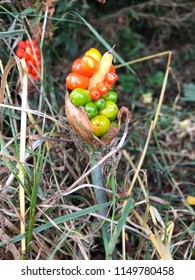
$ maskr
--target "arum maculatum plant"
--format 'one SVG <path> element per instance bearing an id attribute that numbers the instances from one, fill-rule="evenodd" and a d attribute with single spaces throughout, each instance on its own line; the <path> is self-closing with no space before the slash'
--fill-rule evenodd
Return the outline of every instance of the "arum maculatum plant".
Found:
<path id="1" fill-rule="evenodd" d="M 109 51 L 103 55 L 96 49 L 91 47 L 82 57 L 75 60 L 72 64 L 72 72 L 67 75 L 66 80 L 66 86 L 65 107 L 66 115 L 70 125 L 81 139 L 85 142 L 91 156 L 91 175 L 93 185 L 100 188 L 94 188 L 97 203 L 101 204 L 106 202 L 106 192 L 104 188 L 103 168 L 101 163 L 102 153 L 102 148 L 110 143 L 118 134 L 123 120 L 126 120 L 127 128 L 131 117 L 131 115 L 127 107 L 118 108 L 117 102 L 118 100 L 118 94 L 114 89 L 114 85 L 118 78 L 113 62 L 113 54 Z M 98 212 L 102 217 L 107 217 L 108 213 L 108 209 L 103 208 Z M 102 231 L 107 232 L 106 235 L 109 242 L 109 230 L 108 226 L 103 226 Z"/>
<path id="2" fill-rule="evenodd" d="M 118 79 L 114 65 L 112 64 L 113 56 L 110 52 L 107 52 L 102 56 L 100 52 L 96 49 L 92 48 L 86 52 L 84 56 L 74 61 L 72 65 L 72 72 L 67 75 L 66 80 L 66 88 L 67 86 L 65 102 L 66 115 L 71 126 L 84 141 L 90 143 L 95 149 L 99 146 L 109 144 L 117 135 L 120 129 L 122 117 L 130 118 L 130 111 L 124 106 L 119 109 L 117 105 L 118 95 L 114 90 L 113 86 Z"/>

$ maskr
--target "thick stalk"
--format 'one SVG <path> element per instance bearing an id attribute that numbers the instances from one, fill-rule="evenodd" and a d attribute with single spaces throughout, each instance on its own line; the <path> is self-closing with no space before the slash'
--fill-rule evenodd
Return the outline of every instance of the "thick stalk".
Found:
<path id="1" fill-rule="evenodd" d="M 95 150 L 92 148 L 90 148 L 91 151 L 95 151 L 94 152 L 91 159 L 91 164 L 90 162 L 91 167 L 97 166 L 92 172 L 91 174 L 92 180 L 93 185 L 102 187 L 100 188 L 102 189 L 94 188 L 94 190 L 97 204 L 101 204 L 106 202 L 107 200 L 106 195 L 106 191 L 102 188 L 104 188 L 103 169 L 102 165 L 97 165 L 99 161 L 101 158 L 101 150 L 102 149 L 98 148 Z M 104 217 L 106 218 L 108 209 L 107 208 L 103 208 L 99 210 L 99 214 Z"/>
<path id="2" fill-rule="evenodd" d="M 95 149 L 91 146 L 89 146 L 89 150 L 91 154 L 91 159 L 90 164 L 91 168 L 96 166 L 96 167 L 91 173 L 92 181 L 93 185 L 101 187 L 102 188 L 94 188 L 94 191 L 96 199 L 96 203 L 98 204 L 102 204 L 106 202 L 107 202 L 106 190 L 104 189 L 105 183 L 104 184 L 103 166 L 98 164 L 102 157 L 101 148 L 102 147 Z M 112 256 L 109 255 L 108 250 L 108 246 L 110 239 L 111 235 L 110 234 L 110 225 L 106 223 L 107 224 L 103 224 L 102 229 L 102 236 L 104 240 L 104 245 L 106 253 L 107 259 L 117 259 L 117 255 L 116 250 L 113 250 L 113 252 Z M 103 208 L 99 210 L 99 214 L 103 217 L 108 217 L 108 208 Z"/>

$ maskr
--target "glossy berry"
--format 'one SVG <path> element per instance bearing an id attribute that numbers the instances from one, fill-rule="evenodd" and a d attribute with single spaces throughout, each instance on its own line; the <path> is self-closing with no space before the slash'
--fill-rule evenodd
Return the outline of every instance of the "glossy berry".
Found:
<path id="1" fill-rule="evenodd" d="M 113 101 L 107 100 L 104 108 L 103 109 L 99 111 L 99 114 L 106 117 L 111 120 L 115 120 L 116 117 L 118 112 L 118 107 Z"/>
<path id="2" fill-rule="evenodd" d="M 93 57 L 86 55 L 84 56 L 83 56 L 81 60 L 81 64 L 82 68 L 85 73 L 89 73 L 88 74 L 89 77 L 93 75 L 97 70 L 99 67 L 99 63 L 100 65 L 99 61 L 95 60 Z"/>
<path id="3" fill-rule="evenodd" d="M 93 118 L 94 117 L 98 114 L 98 111 L 96 106 L 93 102 L 89 102 L 87 103 L 86 103 L 84 108 L 87 115 L 89 119 Z"/>
<path id="4" fill-rule="evenodd" d="M 103 116 L 99 115 L 98 115 L 96 116 L 90 120 L 90 121 L 93 131 L 94 134 L 99 137 L 103 136 L 109 129 L 110 127 L 110 120 L 106 117 L 102 115 Z"/>
<path id="5" fill-rule="evenodd" d="M 20 58 L 20 59 L 25 58 L 26 55 L 25 50 L 24 50 L 20 48 L 16 50 L 16 56 Z"/>
<path id="6" fill-rule="evenodd" d="M 93 76 L 91 75 L 93 74 L 89 73 L 89 71 L 85 69 L 83 69 L 81 62 L 82 58 L 79 58 L 75 60 L 72 64 L 72 72 L 73 72 L 89 77 Z"/>
<path id="7" fill-rule="evenodd" d="M 110 88 L 111 86 L 108 82 L 104 81 L 97 84 L 98 91 L 99 90 L 101 94 L 101 96 L 107 95 L 106 94 Z"/>
<path id="8" fill-rule="evenodd" d="M 87 89 L 87 88 L 89 84 L 89 79 L 88 77 L 77 73 L 72 72 L 68 74 L 66 78 L 66 84 L 67 88 L 73 90 L 77 88 Z"/>
<path id="9" fill-rule="evenodd" d="M 104 95 L 104 99 L 107 100 L 114 101 L 112 102 L 116 103 L 118 99 L 118 95 L 117 92 L 110 90 L 109 90 L 107 94 L 106 95 L 105 97 Z"/>
<path id="10" fill-rule="evenodd" d="M 99 61 L 102 59 L 102 55 L 97 49 L 93 48 L 90 49 L 84 54 L 90 56 L 96 60 Z"/>
<path id="11" fill-rule="evenodd" d="M 25 50 L 26 46 L 26 42 L 25 41 L 21 41 L 19 42 L 18 43 L 18 47 Z"/>
<path id="12" fill-rule="evenodd" d="M 105 77 L 105 81 L 107 82 L 111 85 L 113 85 L 118 79 L 118 75 L 116 73 L 112 72 L 108 72 Z"/>
<path id="13" fill-rule="evenodd" d="M 106 102 L 104 98 L 101 98 L 95 101 L 94 102 L 98 110 L 102 110 L 105 106 Z"/>
<path id="14" fill-rule="evenodd" d="M 91 101 L 90 95 L 88 90 L 85 90 L 81 88 L 77 88 L 73 90 L 70 95 L 70 99 L 73 104 L 73 105 L 78 106 L 83 106 L 87 103 Z"/>
<path id="15" fill-rule="evenodd" d="M 91 98 L 93 98 L 91 99 L 95 101 L 99 99 L 100 99 L 101 95 L 100 90 L 99 92 L 98 88 L 94 87 L 89 90 Z"/>

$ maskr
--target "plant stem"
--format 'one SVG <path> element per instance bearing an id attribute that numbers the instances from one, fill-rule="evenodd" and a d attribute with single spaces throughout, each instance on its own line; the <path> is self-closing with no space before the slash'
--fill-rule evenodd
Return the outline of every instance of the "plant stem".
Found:
<path id="1" fill-rule="evenodd" d="M 104 188 L 103 171 L 102 165 L 98 165 L 92 172 L 91 174 L 92 178 L 92 182 L 94 185 L 102 187 L 102 189 L 94 188 L 95 195 L 97 204 L 101 204 L 106 202 L 107 200 L 106 196 L 106 192 L 103 188 Z M 97 165 L 99 160 L 101 159 L 101 150 L 100 148 L 94 149 L 91 146 L 90 150 L 93 151 L 93 155 L 92 156 L 90 165 L 93 167 Z M 106 217 L 108 209 L 107 208 L 103 208 L 99 210 L 99 214 L 104 217 Z"/>
<path id="2" fill-rule="evenodd" d="M 100 146 L 96 149 L 94 149 L 90 144 L 89 149 L 90 153 L 92 154 L 90 164 L 91 168 L 96 166 L 96 168 L 91 172 L 92 182 L 95 186 L 97 186 L 101 187 L 101 189 L 97 188 L 94 188 L 94 191 L 96 199 L 97 204 L 102 204 L 106 202 L 107 202 L 106 190 L 104 190 L 104 182 L 103 169 L 102 165 L 98 164 L 102 157 L 101 148 Z M 117 259 L 117 257 L 116 250 L 113 250 L 113 252 L 112 257 L 109 253 L 109 243 L 111 235 L 110 232 L 110 225 L 106 223 L 104 223 L 102 227 L 102 236 L 104 241 L 105 253 L 107 259 Z M 99 214 L 103 217 L 107 217 L 108 215 L 108 207 L 104 208 L 99 209 Z"/>

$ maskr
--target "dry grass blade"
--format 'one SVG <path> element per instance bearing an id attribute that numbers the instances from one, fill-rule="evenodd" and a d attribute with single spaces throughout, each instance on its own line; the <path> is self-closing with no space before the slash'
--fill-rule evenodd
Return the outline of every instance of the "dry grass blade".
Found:
<path id="1" fill-rule="evenodd" d="M 9 243 L 9 242 L 11 238 L 0 229 L 0 236 L 2 236 L 1 240 L 4 242 L 8 243 L 9 244 L 7 250 L 8 250 L 12 253 L 14 260 L 19 260 L 20 258 L 20 254 L 15 245 L 16 244 Z"/>
<path id="2" fill-rule="evenodd" d="M 7 245 L 6 251 L 10 251 L 12 253 L 14 260 L 19 260 L 20 258 L 20 254 L 18 250 L 15 245 L 16 244 L 9 243 L 9 242 L 11 238 L 5 233 L 4 228 L 6 224 L 5 220 L 6 220 L 5 216 L 4 216 L 3 212 L 0 211 L 0 240 L 8 244 Z"/>
<path id="3" fill-rule="evenodd" d="M 169 59 L 168 59 L 170 62 L 172 52 L 170 51 L 164 51 L 166 52 L 161 52 L 153 55 L 142 57 L 144 58 L 139 58 L 128 62 L 126 63 L 119 64 L 115 66 L 116 69 L 119 68 L 129 65 L 130 65 L 140 62 L 147 60 L 154 59 L 152 58 L 160 57 L 164 55 L 168 55 Z"/>
<path id="4" fill-rule="evenodd" d="M 143 193 L 146 200 L 147 201 L 149 201 L 149 198 L 144 184 L 140 176 L 139 177 L 139 173 L 137 177 L 137 178 Z M 125 149 L 124 151 L 123 149 L 123 154 L 125 158 L 130 164 L 134 171 L 135 172 L 136 172 L 136 168 L 131 158 Z"/>
<path id="5" fill-rule="evenodd" d="M 2 75 L 1 85 L 0 92 L 0 105 L 4 102 L 5 98 L 4 93 L 6 89 L 6 91 L 7 97 L 10 103 L 10 104 L 14 104 L 13 103 L 10 90 L 7 83 L 7 77 L 9 73 L 9 72 L 14 65 L 15 63 L 15 59 L 11 58 L 10 58 L 4 70 L 3 65 L 1 59 L 0 62 L 0 67 Z M 16 120 L 15 119 L 13 120 L 15 131 L 18 132 Z M 13 108 L 12 111 L 13 112 L 14 112 Z"/>
<path id="6" fill-rule="evenodd" d="M 163 243 L 161 239 L 161 237 L 157 231 L 153 234 L 148 225 L 142 218 L 134 209 L 133 212 L 133 213 L 138 220 L 140 224 L 145 230 L 149 230 L 150 232 L 148 236 L 152 243 L 155 248 L 160 256 L 162 260 L 172 260 L 172 257 L 170 251 L 169 244 L 168 242 L 165 246 Z"/>
<path id="7" fill-rule="evenodd" d="M 57 119 L 51 116 L 41 112 L 41 111 L 29 109 L 28 108 L 24 109 L 21 108 L 21 107 L 10 105 L 0 104 L 0 107 L 7 108 L 19 111 L 22 111 L 36 115 L 50 120 L 56 124 L 57 125 L 61 124 L 61 122 L 57 120 L 55 120 Z"/>
<path id="8" fill-rule="evenodd" d="M 139 162 L 135 172 L 134 176 L 127 192 L 127 195 L 130 196 L 135 183 L 138 177 L 138 175 L 140 171 L 142 165 L 146 154 L 150 139 L 152 134 L 153 122 L 151 122 L 151 125 L 149 130 L 148 135 L 143 151 Z"/>
<path id="9" fill-rule="evenodd" d="M 167 83 L 169 73 L 170 69 L 170 68 L 168 64 L 164 79 L 162 88 L 158 104 L 154 120 L 153 127 L 151 128 L 155 129 L 156 125 L 156 124 L 158 120 L 159 115 L 163 100 L 164 96 Z M 170 59 L 168 63 L 169 64 L 170 64 Z"/>
<path id="10" fill-rule="evenodd" d="M 26 148 L 26 134 L 27 118 L 27 114 L 24 110 L 21 113 L 21 118 L 20 139 L 20 161 L 19 176 L 21 183 L 19 187 L 19 193 L 20 209 L 21 219 L 20 224 L 21 234 L 25 233 L 25 193 L 24 188 L 21 184 L 24 184 L 24 177 L 23 168 L 25 160 Z M 21 60 L 21 64 L 23 71 L 23 76 L 21 80 L 22 88 L 22 109 L 26 109 L 27 105 L 27 98 L 28 78 L 27 73 L 26 64 L 24 59 Z M 26 242 L 25 237 L 21 242 L 21 254 L 24 256 L 26 253 Z"/>

